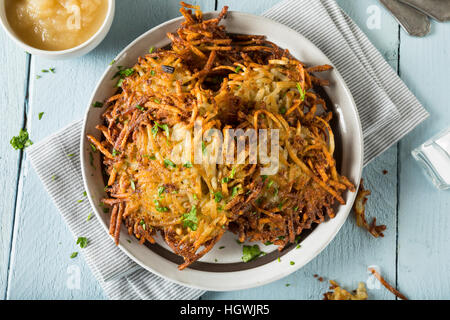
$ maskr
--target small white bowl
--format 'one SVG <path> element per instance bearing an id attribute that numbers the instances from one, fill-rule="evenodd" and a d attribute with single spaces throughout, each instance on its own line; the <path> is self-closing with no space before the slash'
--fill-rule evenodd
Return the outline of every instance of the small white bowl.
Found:
<path id="1" fill-rule="evenodd" d="M 22 41 L 15 33 L 11 27 L 6 16 L 5 4 L 4 0 L 0 7 L 0 23 L 5 31 L 12 40 L 23 49 L 31 54 L 47 58 L 48 59 L 65 59 L 79 57 L 93 50 L 105 37 L 109 31 L 114 17 L 115 7 L 115 0 L 108 0 L 108 10 L 104 22 L 93 36 L 83 43 L 75 47 L 69 49 L 56 51 L 44 50 L 38 49 L 31 46 Z"/>

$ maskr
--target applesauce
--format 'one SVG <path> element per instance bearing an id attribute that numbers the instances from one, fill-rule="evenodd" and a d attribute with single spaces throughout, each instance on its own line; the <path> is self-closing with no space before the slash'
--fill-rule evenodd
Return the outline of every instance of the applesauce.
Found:
<path id="1" fill-rule="evenodd" d="M 85 42 L 95 34 L 99 30 L 105 19 L 108 9 L 108 0 L 5 0 L 5 6 L 7 18 L 11 27 L 19 38 L 27 44 L 38 49 L 56 51 L 68 49 L 75 47 Z"/>

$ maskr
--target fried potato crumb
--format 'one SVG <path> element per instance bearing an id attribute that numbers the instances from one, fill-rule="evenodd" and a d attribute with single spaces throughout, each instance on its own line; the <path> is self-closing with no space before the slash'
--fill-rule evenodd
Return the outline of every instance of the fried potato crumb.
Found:
<path id="1" fill-rule="evenodd" d="M 367 197 L 371 194 L 371 191 L 364 189 L 363 182 L 363 178 L 361 180 L 359 188 L 355 202 L 353 208 L 356 215 L 356 221 L 358 226 L 366 229 L 371 234 L 376 238 L 380 237 L 384 237 L 383 231 L 387 230 L 386 229 L 386 225 L 376 225 L 376 218 L 373 219 L 371 224 L 367 223 L 365 215 L 365 206 L 368 199 Z"/>
<path id="2" fill-rule="evenodd" d="M 334 290 L 324 294 L 324 299 L 322 300 L 367 300 L 368 296 L 367 291 L 363 282 L 359 282 L 358 287 L 357 289 L 353 291 L 353 294 L 344 289 L 340 287 L 336 281 L 332 280 L 330 280 L 330 290 Z"/>

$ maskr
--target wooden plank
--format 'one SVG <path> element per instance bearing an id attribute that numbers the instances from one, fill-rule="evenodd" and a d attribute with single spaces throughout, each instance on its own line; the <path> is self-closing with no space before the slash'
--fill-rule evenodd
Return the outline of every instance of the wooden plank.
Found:
<path id="1" fill-rule="evenodd" d="M 25 103 L 25 97 L 27 78 L 28 61 L 26 52 L 18 48 L 9 38 L 5 32 L 1 29 L 0 34 L 0 42 L 2 45 L 2 50 L 0 50 L 0 59 L 2 66 L 2 71 L 0 75 L 0 96 L 2 115 L 2 128 L 0 131 L 0 179 L 3 183 L 0 184 L 0 192 L 2 199 L 0 221 L 0 299 L 4 299 L 6 295 L 8 269 L 10 258 L 10 254 L 16 197 L 16 188 L 18 181 L 19 164 L 21 157 L 21 151 L 14 150 L 10 144 L 10 139 L 14 136 L 18 135 L 20 130 L 24 126 Z"/>
<path id="2" fill-rule="evenodd" d="M 396 238 L 396 231 L 397 173 L 396 169 L 397 157 L 397 150 L 395 145 L 368 166 L 363 173 L 366 183 L 366 187 L 373 191 L 367 206 L 368 216 L 376 216 L 378 221 L 387 225 L 388 229 L 383 239 L 374 239 L 366 232 L 356 226 L 354 216 L 350 217 L 332 243 L 316 258 L 303 268 L 286 278 L 259 288 L 226 293 L 209 292 L 201 298 L 208 299 L 320 299 L 328 287 L 328 283 L 319 281 L 312 276 L 317 274 L 327 280 L 334 279 L 343 285 L 351 289 L 356 288 L 358 281 L 366 281 L 368 275 L 366 271 L 369 265 L 378 265 L 388 281 L 395 282 Z M 374 44 L 391 64 L 395 69 L 397 65 L 398 26 L 375 0 L 353 1 L 340 0 L 338 2 L 363 30 Z M 266 0 L 255 3 L 235 0 L 219 0 L 219 8 L 225 4 L 229 5 L 231 10 L 237 10 L 251 13 L 260 14 L 280 1 L 274 0 Z M 368 13 L 374 10 L 380 10 L 380 29 L 369 29 L 367 25 Z M 370 299 L 394 299 L 393 295 L 381 288 L 368 289 Z M 387 174 L 383 175 L 383 170 L 388 170 Z"/>
<path id="3" fill-rule="evenodd" d="M 34 171 L 26 160 L 21 175 L 22 183 L 19 191 L 18 212 L 14 234 L 14 243 L 7 299 L 101 299 L 106 298 L 101 288 L 94 278 L 81 255 L 75 259 L 68 258 L 73 251 L 78 251 L 75 242 L 55 207 L 44 190 Z M 31 99 L 28 114 L 33 140 L 38 141 L 70 123 L 83 117 L 85 108 L 93 88 L 106 67 L 117 53 L 140 34 L 157 25 L 179 15 L 178 0 L 135 0 L 133 1 L 116 1 L 116 15 L 112 28 L 105 40 L 94 51 L 83 57 L 74 60 L 54 61 L 33 57 L 31 68 Z M 201 4 L 205 10 L 214 10 L 214 0 L 192 1 Z M 70 281 L 78 271 L 81 277 L 79 289 L 73 288 Z M 56 73 L 41 73 L 41 70 L 55 67 Z M 38 112 L 45 112 L 42 120 L 38 120 Z M 35 79 L 38 74 L 43 75 L 39 80 Z M 79 190 L 81 199 L 83 190 Z"/>
<path id="4" fill-rule="evenodd" d="M 399 232 L 399 252 L 398 281 L 400 290 L 411 299 L 448 299 L 450 295 L 450 278 L 447 273 L 450 268 L 450 259 L 448 247 L 450 240 L 450 191 L 438 191 L 429 183 L 412 157 L 410 151 L 437 133 L 450 125 L 450 120 L 448 92 L 450 79 L 450 66 L 448 62 L 450 47 L 448 40 L 450 36 L 450 25 L 446 24 L 433 22 L 431 34 L 424 38 L 409 37 L 402 30 L 400 53 L 401 51 L 400 71 L 401 77 L 424 105 L 431 115 L 429 119 L 400 142 L 400 153 Z"/>

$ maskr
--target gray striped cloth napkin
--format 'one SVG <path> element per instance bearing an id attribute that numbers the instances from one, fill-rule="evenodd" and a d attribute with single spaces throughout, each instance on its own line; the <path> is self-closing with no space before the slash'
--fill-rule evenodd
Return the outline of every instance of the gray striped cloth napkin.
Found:
<path id="1" fill-rule="evenodd" d="M 334 0 L 288 0 L 279 4 L 263 15 L 288 26 L 307 37 L 321 49 L 330 59 L 343 76 L 353 95 L 359 111 L 363 128 L 365 148 L 365 165 L 410 131 L 428 116 L 428 114 L 358 27 L 343 13 Z M 81 234 L 88 235 L 89 244 L 82 252 L 93 273 L 111 299 L 196 299 L 202 295 L 203 291 L 182 286 L 163 279 L 141 268 L 114 245 L 113 241 L 96 219 L 86 221 L 86 217 L 92 209 L 87 201 L 78 203 L 83 184 L 79 159 L 78 155 L 82 122 L 78 121 L 27 149 L 28 156 L 48 192 L 67 223 L 74 236 Z M 67 157 L 71 152 L 78 156 Z"/>

